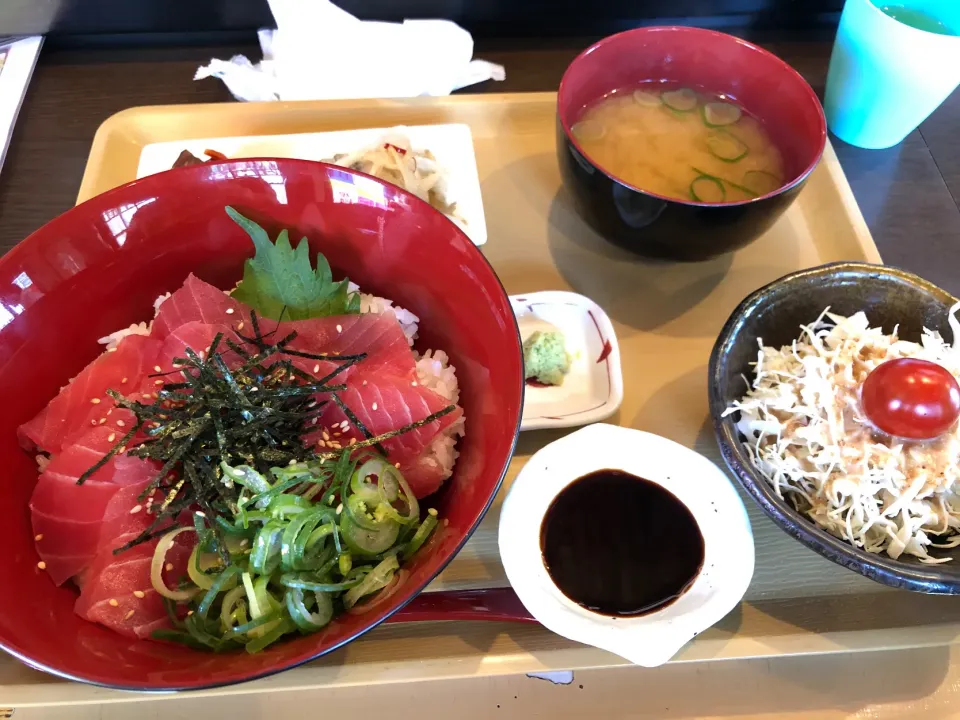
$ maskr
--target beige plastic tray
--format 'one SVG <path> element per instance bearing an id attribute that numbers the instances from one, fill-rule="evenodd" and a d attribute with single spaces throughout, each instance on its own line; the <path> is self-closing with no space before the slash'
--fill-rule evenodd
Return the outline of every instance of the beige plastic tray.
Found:
<path id="1" fill-rule="evenodd" d="M 787 272 L 835 260 L 881 261 L 831 146 L 795 204 L 763 238 L 736 254 L 697 264 L 650 263 L 633 257 L 598 238 L 573 212 L 560 182 L 555 156 L 554 93 L 386 101 L 382 100 L 149 107 L 126 110 L 107 120 L 96 134 L 78 201 L 135 178 L 141 149 L 147 144 L 179 139 L 290 134 L 353 128 L 464 122 L 472 128 L 489 236 L 483 249 L 511 294 L 549 289 L 572 290 L 590 296 L 610 314 L 621 342 L 625 392 L 622 408 L 610 421 L 665 435 L 720 461 L 707 415 L 706 365 L 715 336 L 732 309 L 749 292 Z M 681 651 L 677 662 L 758 658 L 943 646 L 960 634 L 960 602 L 889 590 L 828 562 L 782 533 L 747 499 L 756 540 L 757 564 L 754 580 L 741 607 Z M 613 655 L 564 640 L 539 627 L 477 622 L 384 626 L 324 659 L 273 678 L 207 694 L 227 694 L 508 675 L 536 671 L 620 666 L 626 663 Z M 135 697 L 61 681 L 28 670 L 10 658 L 0 658 L 0 705 L 94 702 Z M 500 504 L 496 502 L 474 537 L 429 590 L 496 587 L 506 585 L 495 542 Z M 529 456 L 564 430 L 523 433 L 501 495 Z"/>

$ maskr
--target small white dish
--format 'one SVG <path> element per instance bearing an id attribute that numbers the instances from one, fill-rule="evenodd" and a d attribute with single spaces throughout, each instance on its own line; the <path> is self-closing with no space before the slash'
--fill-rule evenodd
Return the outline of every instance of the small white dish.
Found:
<path id="1" fill-rule="evenodd" d="M 524 606 L 542 625 L 562 636 L 615 653 L 639 666 L 654 667 L 669 661 L 689 640 L 721 620 L 740 602 L 752 578 L 755 561 L 753 535 L 744 504 L 723 471 L 698 453 L 663 437 L 633 429 L 596 423 L 551 443 L 532 456 L 513 483 L 502 507 L 499 528 L 499 549 L 506 575 Z M 704 561 L 701 571 L 687 591 L 670 604 L 646 615 L 614 618 L 585 609 L 565 596 L 552 580 L 543 563 L 540 544 L 541 523 L 554 498 L 574 480 L 601 469 L 617 469 L 661 485 L 683 503 L 695 517 L 704 541 Z M 651 548 L 651 552 L 669 552 L 669 536 L 661 548 Z M 585 508 L 583 512 L 597 512 L 597 508 Z"/>
<path id="2" fill-rule="evenodd" d="M 278 135 L 200 138 L 148 144 L 141 150 L 137 178 L 169 170 L 184 149 L 203 159 L 208 148 L 232 158 L 279 157 L 320 161 L 341 153 L 348 153 L 376 143 L 388 133 L 401 132 L 407 135 L 414 149 L 430 149 L 439 165 L 446 169 L 450 199 L 457 204 L 457 212 L 464 222 L 454 220 L 476 245 L 482 245 L 488 240 L 479 177 L 470 127 L 465 124 L 441 124 L 388 128 L 377 128 Z"/>
<path id="3" fill-rule="evenodd" d="M 623 399 L 623 382 L 618 341 L 611 321 L 602 308 L 590 299 L 576 293 L 561 291 L 544 291 L 512 296 L 510 299 L 523 341 L 536 331 L 559 330 L 563 334 L 567 349 L 572 358 L 570 370 L 561 385 L 544 387 L 527 383 L 520 431 L 539 429 L 569 427 L 597 422 L 607 418 L 617 411 Z"/>

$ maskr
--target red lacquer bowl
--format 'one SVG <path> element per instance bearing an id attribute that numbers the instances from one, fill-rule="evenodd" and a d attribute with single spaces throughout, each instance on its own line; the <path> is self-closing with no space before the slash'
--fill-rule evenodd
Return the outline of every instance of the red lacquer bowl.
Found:
<path id="1" fill-rule="evenodd" d="M 409 602 L 454 556 L 478 524 L 498 490 L 517 438 L 523 395 L 522 358 L 518 331 L 508 299 L 492 268 L 464 234 L 439 212 L 404 191 L 366 176 L 319 163 L 284 159 L 255 159 L 183 168 L 142 179 L 85 202 L 41 228 L 0 260 L 0 464 L 3 470 L 0 504 L 0 646 L 33 667 L 76 680 L 135 690 L 191 689 L 246 681 L 293 667 L 332 650 L 366 632 Z M 250 239 L 223 212 L 227 204 L 259 222 L 273 235 L 287 227 L 293 239 L 308 236 L 312 249 L 324 252 L 338 276 L 346 274 L 366 291 L 390 298 L 421 316 L 419 347 L 446 349 L 456 367 L 467 424 L 455 473 L 431 503 L 450 523 L 429 550 L 413 559 L 409 581 L 386 606 L 367 615 L 343 616 L 319 633 L 282 642 L 256 655 L 239 652 L 215 655 L 150 641 L 132 641 L 74 615 L 75 589 L 57 586 L 37 567 L 28 504 L 37 474 L 34 458 L 18 447 L 16 427 L 36 414 L 70 378 L 101 351 L 96 339 L 126 325 L 151 318 L 154 298 L 179 287 L 190 271 L 222 288 L 231 287 L 240 278 L 244 259 L 253 254 Z"/>
<path id="2" fill-rule="evenodd" d="M 684 260 L 701 260 L 740 248 L 762 235 L 790 205 L 821 158 L 826 142 L 826 125 L 819 99 L 804 79 L 783 60 L 744 40 L 714 31 L 689 27 L 650 27 L 634 29 L 603 39 L 580 54 L 565 71 L 558 93 L 557 153 L 562 175 L 579 212 L 602 236 L 638 254 Z M 710 204 L 664 197 L 626 183 L 589 158 L 570 131 L 587 106 L 613 92 L 631 88 L 648 81 L 663 82 L 725 94 L 738 102 L 764 124 L 783 157 L 786 175 L 784 185 L 770 193 L 747 201 Z"/>

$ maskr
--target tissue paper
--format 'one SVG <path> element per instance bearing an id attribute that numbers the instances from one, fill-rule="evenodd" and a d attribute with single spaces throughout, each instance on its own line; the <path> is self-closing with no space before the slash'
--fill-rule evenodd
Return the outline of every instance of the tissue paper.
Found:
<path id="1" fill-rule="evenodd" d="M 411 97 L 422 95 L 446 95 L 459 88 L 490 79 L 503 81 L 505 72 L 502 66 L 473 59 L 473 38 L 468 32 L 454 23 L 443 20 L 407 20 L 402 23 L 362 21 L 326 0 L 268 0 L 277 26 L 276 30 L 260 30 L 259 38 L 264 60 L 255 65 L 243 56 L 235 56 L 228 61 L 216 60 L 198 70 L 194 78 L 219 77 L 237 99 L 249 101 Z"/>

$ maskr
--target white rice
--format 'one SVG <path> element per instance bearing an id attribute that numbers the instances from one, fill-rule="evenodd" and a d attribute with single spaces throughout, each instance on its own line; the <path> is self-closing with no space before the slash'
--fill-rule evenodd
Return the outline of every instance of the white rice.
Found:
<path id="1" fill-rule="evenodd" d="M 144 322 L 140 322 L 123 329 L 114 332 L 104 337 L 98 338 L 98 343 L 105 345 L 107 350 L 113 349 L 126 337 L 132 335 L 150 335 L 150 324 Z"/>
<path id="2" fill-rule="evenodd" d="M 152 319 L 150 323 L 142 322 L 133 324 L 126 328 L 116 331 L 98 339 L 98 343 L 106 346 L 106 349 L 109 350 L 117 347 L 121 340 L 130 335 L 149 335 L 152 327 Z M 161 304 L 171 296 L 171 292 L 166 292 L 156 298 L 153 304 L 154 308 L 154 318 L 158 314 Z"/>
<path id="3" fill-rule="evenodd" d="M 360 292 L 359 286 L 352 282 L 347 285 L 350 292 L 359 293 L 361 305 L 360 313 L 370 313 L 379 314 L 389 309 L 393 310 L 410 345 L 412 347 L 417 336 L 419 319 L 415 314 L 399 306 L 395 306 L 392 300 Z"/>

